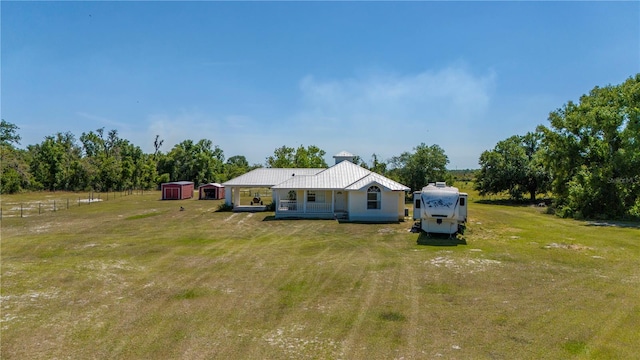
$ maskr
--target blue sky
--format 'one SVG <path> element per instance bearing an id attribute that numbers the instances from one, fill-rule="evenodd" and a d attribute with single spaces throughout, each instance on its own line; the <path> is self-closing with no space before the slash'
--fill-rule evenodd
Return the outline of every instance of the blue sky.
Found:
<path id="1" fill-rule="evenodd" d="M 222 148 L 226 157 L 245 155 L 250 163 L 262 163 L 279 146 L 315 145 L 326 151 L 328 164 L 332 155 L 345 149 L 369 161 L 373 152 L 386 160 L 423 143 L 440 145 L 449 157 L 451 169 L 477 168 L 480 153 L 513 134 L 523 134 L 546 122 L 550 112 L 590 91 L 593 87 L 620 83 L 640 71 L 640 2 L 162 2 L 1 2 L 1 116 L 19 127 L 23 146 L 40 143 L 46 136 L 69 131 L 77 136 L 99 128 L 116 129 L 120 136 L 151 153 L 156 133 L 164 140 L 163 153 L 183 140 L 209 139 Z"/>

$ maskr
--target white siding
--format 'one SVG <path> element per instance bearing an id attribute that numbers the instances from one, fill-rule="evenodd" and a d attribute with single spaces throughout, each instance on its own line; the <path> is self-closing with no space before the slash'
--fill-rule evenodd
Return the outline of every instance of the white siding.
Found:
<path id="1" fill-rule="evenodd" d="M 399 215 L 402 210 L 402 218 L 404 214 L 404 209 L 399 209 L 399 197 L 405 193 L 401 192 L 381 191 L 381 209 L 367 209 L 367 193 L 365 188 L 365 191 L 348 191 L 349 200 L 348 203 L 349 220 L 354 221 L 397 221 L 400 219 Z"/>

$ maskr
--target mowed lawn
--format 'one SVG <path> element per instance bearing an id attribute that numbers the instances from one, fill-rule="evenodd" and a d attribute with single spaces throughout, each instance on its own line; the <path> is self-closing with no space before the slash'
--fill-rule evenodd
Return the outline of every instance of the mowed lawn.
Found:
<path id="1" fill-rule="evenodd" d="M 243 213 L 215 212 L 221 201 L 161 201 L 157 191 L 32 216 L 1 219 L 1 359 L 431 359 L 554 359 L 575 358 L 624 359 L 639 358 L 640 346 L 640 229 L 634 227 L 602 226 L 554 217 L 535 207 L 480 204 L 471 195 L 469 232 L 455 242 L 445 238 L 428 239 L 410 231 L 412 220 L 396 224 L 355 224 L 324 220 L 273 220 L 273 213 Z M 3 196 L 3 202 L 17 201 L 18 197 Z"/>

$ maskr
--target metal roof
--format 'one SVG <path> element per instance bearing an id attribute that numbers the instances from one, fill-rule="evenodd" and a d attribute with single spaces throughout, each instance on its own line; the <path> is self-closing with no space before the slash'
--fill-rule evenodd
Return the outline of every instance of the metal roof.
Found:
<path id="1" fill-rule="evenodd" d="M 327 169 L 319 168 L 259 168 L 251 171 L 240 176 L 223 183 L 222 185 L 227 186 L 258 187 L 270 187 L 282 183 L 292 177 L 302 175 L 313 175 Z"/>
<path id="2" fill-rule="evenodd" d="M 162 185 L 187 185 L 194 184 L 193 182 L 189 181 L 176 181 L 172 182 L 169 182 L 161 184 Z"/>
<path id="3" fill-rule="evenodd" d="M 207 186 L 220 187 L 218 188 L 225 187 L 221 184 L 217 183 L 206 183 L 208 184 L 203 184 L 199 186 L 200 188 L 203 187 Z"/>
<path id="4" fill-rule="evenodd" d="M 355 190 L 359 190 L 372 183 L 376 183 L 392 191 L 409 191 L 410 189 L 403 185 L 376 173 L 370 171 L 348 161 L 344 161 L 314 175 L 298 176 L 292 177 L 285 181 L 272 187 L 274 189 L 306 189 L 329 190 L 334 189 Z"/>
<path id="5" fill-rule="evenodd" d="M 391 191 L 411 191 L 408 187 L 386 177 L 366 169 L 349 161 L 343 161 L 327 169 L 319 168 L 259 168 L 223 183 L 224 186 L 250 187 L 269 187 L 273 189 L 285 189 L 344 190 L 360 190 L 375 183 Z"/>
<path id="6" fill-rule="evenodd" d="M 375 183 L 384 187 L 389 190 L 394 191 L 410 191 L 410 189 L 402 184 L 376 173 L 372 172 L 370 174 L 345 188 L 347 190 L 360 190 L 371 185 Z"/>

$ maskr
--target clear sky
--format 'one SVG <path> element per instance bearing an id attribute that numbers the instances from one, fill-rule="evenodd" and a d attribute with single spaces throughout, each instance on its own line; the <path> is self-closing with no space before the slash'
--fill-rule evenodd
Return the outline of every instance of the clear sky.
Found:
<path id="1" fill-rule="evenodd" d="M 20 127 L 21 147 L 42 142 L 45 136 L 68 131 L 79 135 L 99 128 L 112 129 L 150 154 L 156 133 L 164 140 L 163 153 L 183 140 L 209 139 L 224 150 L 225 156 L 245 155 L 250 163 L 262 163 L 279 146 L 315 145 L 326 151 L 328 164 L 332 155 L 344 149 L 370 161 L 373 152 L 386 160 L 423 143 L 440 145 L 449 157 L 451 169 L 477 168 L 480 152 L 494 147 L 497 141 L 533 130 L 540 124 L 548 124 L 547 115 L 570 100 L 575 101 L 596 86 L 616 85 L 640 71 L 640 2 L 144 2 L 1 2 L 1 117 Z"/>

